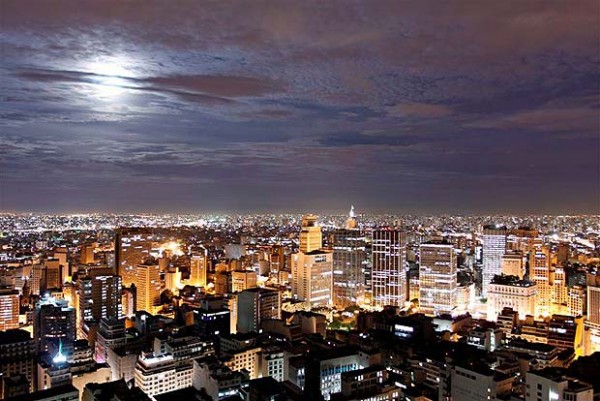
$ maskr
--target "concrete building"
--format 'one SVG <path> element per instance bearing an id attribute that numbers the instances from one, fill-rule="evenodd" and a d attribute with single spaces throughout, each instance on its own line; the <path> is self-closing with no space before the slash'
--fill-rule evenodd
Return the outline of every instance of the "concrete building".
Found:
<path id="1" fill-rule="evenodd" d="M 0 331 L 0 373 L 6 378 L 21 376 L 25 377 L 28 383 L 28 391 L 33 391 L 35 383 L 35 360 L 36 352 L 35 343 L 29 332 L 19 329 L 11 329 L 13 330 Z M 1 390 L 0 394 L 4 393 Z"/>
<path id="2" fill-rule="evenodd" d="M 19 292 L 11 288 L 0 288 L 0 331 L 15 329 L 19 329 L 19 309 L 20 305 L 19 300 Z"/>
<path id="3" fill-rule="evenodd" d="M 204 390 L 213 401 L 218 401 L 224 397 L 239 395 L 242 384 L 248 380 L 247 376 L 240 372 L 233 371 L 222 363 L 216 358 L 212 356 L 195 359 L 193 365 L 193 387 L 197 390 Z"/>
<path id="4" fill-rule="evenodd" d="M 79 401 L 79 391 L 73 385 L 68 384 L 63 386 L 59 386 L 25 395 L 21 395 L 5 399 L 5 401 Z"/>
<path id="5" fill-rule="evenodd" d="M 299 251 L 305 254 L 322 248 L 322 235 L 321 228 L 316 225 L 317 216 L 309 214 L 303 217 L 301 224 L 301 230 L 299 236 Z"/>
<path id="6" fill-rule="evenodd" d="M 537 289 L 536 284 L 530 281 L 520 279 L 516 276 L 497 275 L 493 278 L 488 287 L 487 314 L 487 319 L 491 321 L 496 321 L 498 314 L 505 308 L 511 308 L 519 312 L 520 319 L 524 319 L 527 315 L 534 316 L 536 309 Z"/>
<path id="7" fill-rule="evenodd" d="M 405 265 L 406 257 L 405 238 L 405 234 L 397 230 L 387 229 L 373 231 L 371 284 L 372 290 L 372 303 L 376 306 L 384 307 L 388 305 L 403 307 L 407 299 L 407 281 Z"/>
<path id="8" fill-rule="evenodd" d="M 237 310 L 238 314 L 237 327 L 237 331 L 243 333 L 254 332 L 258 332 L 262 321 L 266 319 L 281 319 L 281 294 L 278 290 L 262 288 L 251 288 L 240 292 L 237 296 Z"/>
<path id="9" fill-rule="evenodd" d="M 299 252 L 293 255 L 292 262 L 292 291 L 299 299 L 307 302 L 313 307 L 323 305 L 330 305 L 333 301 L 332 297 L 333 285 L 333 256 L 331 252 L 319 250 L 313 250 L 307 253 Z"/>
<path id="10" fill-rule="evenodd" d="M 522 251 L 511 251 L 504 254 L 501 259 L 501 274 L 509 276 L 516 276 L 520 278 L 518 279 L 523 279 L 525 271 L 524 270 L 524 259 Z"/>
<path id="11" fill-rule="evenodd" d="M 525 401 L 593 401 L 594 391 L 591 385 L 565 375 L 564 370 L 557 368 L 547 368 L 539 371 L 530 371 L 526 373 L 526 390 Z"/>
<path id="12" fill-rule="evenodd" d="M 530 253 L 529 268 L 529 279 L 535 283 L 537 287 L 536 316 L 547 316 L 551 314 L 552 310 L 551 308 L 552 304 L 554 275 L 551 269 L 548 251 L 546 248 L 538 248 Z"/>
<path id="13" fill-rule="evenodd" d="M 136 289 L 136 311 L 146 311 L 150 313 L 154 313 L 160 304 L 161 281 L 160 278 L 160 267 L 155 264 L 140 264 L 135 267 L 134 274 L 134 282 Z"/>
<path id="14" fill-rule="evenodd" d="M 239 292 L 248 289 L 257 287 L 257 274 L 255 271 L 243 270 L 239 270 L 231 272 L 231 292 Z"/>
<path id="15" fill-rule="evenodd" d="M 68 306 L 68 301 L 48 297 L 40 300 L 36 305 L 34 312 L 33 332 L 36 343 L 37 350 L 41 352 L 48 352 L 53 355 L 57 353 L 59 349 L 59 344 L 62 344 L 63 353 L 68 356 L 72 354 L 73 350 L 73 346 L 76 336 L 76 324 L 75 309 Z"/>
<path id="16" fill-rule="evenodd" d="M 318 396 L 319 392 L 323 396 L 325 400 L 329 400 L 331 394 L 342 392 L 342 374 L 345 372 L 351 372 L 368 366 L 361 365 L 361 359 L 357 350 L 352 348 L 343 347 L 310 355 L 306 362 L 305 390 L 309 392 L 308 396 Z M 310 393 L 315 391 L 315 394 Z"/>
<path id="17" fill-rule="evenodd" d="M 509 395 L 512 389 L 514 378 L 508 375 L 493 371 L 489 367 L 485 366 L 480 367 L 476 366 L 464 367 L 456 366 L 451 369 L 451 396 L 453 400 L 467 401 L 500 400 L 502 396 Z"/>
<path id="18" fill-rule="evenodd" d="M 198 252 L 192 255 L 190 261 L 190 273 L 189 284 L 193 286 L 200 287 L 206 287 L 207 283 L 207 272 L 208 268 L 207 263 L 207 252 L 205 248 L 202 252 Z"/>
<path id="19" fill-rule="evenodd" d="M 492 226 L 488 225 L 483 227 L 483 237 L 482 260 L 483 265 L 482 270 L 482 297 L 487 297 L 488 287 L 494 276 L 501 274 L 502 270 L 502 258 L 504 255 L 506 250 L 507 234 L 507 229 L 503 227 Z"/>
<path id="20" fill-rule="evenodd" d="M 151 396 L 181 389 L 192 386 L 192 376 L 193 370 L 191 366 L 187 365 L 180 369 L 175 362 L 174 356 L 169 354 L 156 356 L 152 354 L 143 354 L 138 359 L 134 374 L 136 386 L 140 388 L 145 394 Z"/>
<path id="21" fill-rule="evenodd" d="M 369 259 L 367 251 L 367 238 L 364 232 L 357 229 L 346 229 L 334 231 L 331 235 L 331 242 L 333 250 L 333 302 L 335 306 L 341 309 L 354 305 L 363 303 L 365 299 L 366 283 L 365 273 L 368 269 Z"/>
<path id="22" fill-rule="evenodd" d="M 419 304 L 421 312 L 428 314 L 433 314 L 437 315 L 451 313 L 456 309 L 458 304 L 457 293 L 458 284 L 457 279 L 457 262 L 452 244 L 444 241 L 431 241 L 420 245 L 419 262 L 419 281 L 420 291 Z"/>

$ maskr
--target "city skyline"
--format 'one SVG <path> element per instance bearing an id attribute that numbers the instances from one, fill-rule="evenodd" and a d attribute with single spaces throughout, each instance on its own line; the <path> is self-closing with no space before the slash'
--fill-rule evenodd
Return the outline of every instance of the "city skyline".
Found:
<path id="1" fill-rule="evenodd" d="M 1 46 L 0 211 L 55 213 L 89 212 L 222 213 L 298 212 L 345 213 L 351 203 L 364 213 L 433 214 L 600 214 L 600 72 L 600 5 L 595 1 L 498 3 L 381 2 L 273 3 L 186 3 L 184 8 L 161 2 L 99 2 L 76 8 L 70 1 L 28 2 L 5 1 L 0 6 Z"/>

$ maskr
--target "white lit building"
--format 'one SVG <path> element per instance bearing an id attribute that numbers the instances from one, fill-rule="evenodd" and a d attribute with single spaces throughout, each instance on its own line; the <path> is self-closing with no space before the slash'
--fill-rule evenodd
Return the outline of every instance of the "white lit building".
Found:
<path id="1" fill-rule="evenodd" d="M 482 297 L 487 297 L 488 287 L 494 276 L 501 274 L 502 270 L 502 258 L 505 253 L 506 249 L 507 231 L 505 227 L 485 226 L 483 230 L 483 238 L 482 261 L 483 265 L 482 286 Z"/>
<path id="2" fill-rule="evenodd" d="M 525 280 L 518 280 L 516 276 L 511 276 L 497 275 L 491 282 L 488 288 L 487 313 L 487 319 L 491 321 L 496 321 L 498 315 L 505 308 L 511 308 L 519 312 L 520 319 L 524 319 L 527 315 L 534 316 L 536 309 L 537 290 L 535 283 Z"/>
<path id="3" fill-rule="evenodd" d="M 441 315 L 439 314 L 450 313 L 456 309 L 458 304 L 457 295 L 458 282 L 457 281 L 457 263 L 452 244 L 441 241 L 432 242 L 420 244 L 420 255 L 419 259 L 420 263 L 419 272 L 420 296 L 419 301 L 420 308 L 423 313 Z"/>
<path id="4" fill-rule="evenodd" d="M 142 354 L 138 359 L 134 374 L 135 378 L 135 385 L 150 396 L 173 391 L 192 386 L 193 365 L 177 365 L 173 356 L 169 354 L 165 355 L 155 356 L 152 354 Z"/>
<path id="5" fill-rule="evenodd" d="M 398 306 L 404 306 L 407 296 L 407 281 L 405 265 L 406 257 L 405 238 L 405 234 L 397 230 L 387 229 L 373 231 L 372 254 L 372 269 L 371 273 L 372 293 L 372 300 L 374 305 L 382 307 L 387 305 Z"/>

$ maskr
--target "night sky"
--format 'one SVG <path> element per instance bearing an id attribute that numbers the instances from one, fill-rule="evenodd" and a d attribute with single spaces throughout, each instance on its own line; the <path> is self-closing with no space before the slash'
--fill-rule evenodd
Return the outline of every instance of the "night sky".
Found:
<path id="1" fill-rule="evenodd" d="M 96 211 L 135 212 L 346 212 L 351 203 L 360 212 L 435 213 L 600 213 L 600 1 L 477 1 L 370 1 L 158 2 L 112 1 L 100 2 L 0 2 L 1 53 L 0 210 L 55 212 Z"/>

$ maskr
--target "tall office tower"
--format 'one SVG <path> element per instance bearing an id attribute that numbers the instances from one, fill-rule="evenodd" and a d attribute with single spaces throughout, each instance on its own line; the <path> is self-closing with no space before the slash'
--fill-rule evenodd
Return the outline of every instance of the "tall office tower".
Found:
<path id="1" fill-rule="evenodd" d="M 76 337 L 76 318 L 75 309 L 68 306 L 68 301 L 45 297 L 37 303 L 34 311 L 33 332 L 37 350 L 40 352 L 46 351 L 53 355 L 57 353 L 62 342 L 63 355 L 72 355 L 74 342 Z"/>
<path id="2" fill-rule="evenodd" d="M 158 265 L 154 264 L 139 264 L 135 269 L 134 283 L 136 287 L 136 309 L 139 311 L 143 310 L 154 314 L 156 307 L 160 306 L 160 292 L 161 288 L 160 273 L 160 269 Z"/>
<path id="3" fill-rule="evenodd" d="M 121 276 L 123 281 L 122 283 L 124 287 L 128 287 L 134 283 L 136 275 L 136 267 L 141 263 L 149 256 L 152 249 L 156 244 L 156 237 L 150 229 L 136 228 L 123 228 L 116 231 L 115 240 L 115 260 L 116 274 Z"/>
<path id="4" fill-rule="evenodd" d="M 31 291 L 31 295 L 41 295 L 44 286 L 45 276 L 45 267 L 42 265 L 34 265 L 31 269 L 29 284 Z"/>
<path id="5" fill-rule="evenodd" d="M 421 311 L 428 314 L 438 314 L 451 313 L 457 306 L 457 290 L 458 286 L 457 277 L 457 260 L 454 252 L 453 245 L 445 241 L 431 241 L 420 245 L 420 256 L 419 279 L 420 292 L 419 303 Z"/>
<path id="6" fill-rule="evenodd" d="M 487 297 L 487 292 L 489 284 L 495 276 L 501 274 L 502 270 L 502 257 L 505 253 L 506 249 L 507 229 L 504 227 L 488 226 L 484 226 L 483 233 L 483 246 L 482 261 L 483 265 L 482 288 L 482 297 Z"/>
<path id="7" fill-rule="evenodd" d="M 371 272 L 372 294 L 372 301 L 374 305 L 382 307 L 388 305 L 399 306 L 403 306 L 407 297 L 406 273 L 405 264 L 406 256 L 405 233 L 397 230 L 387 229 L 381 229 L 373 232 L 372 251 L 372 268 Z"/>
<path id="8" fill-rule="evenodd" d="M 237 292 L 256 287 L 257 285 L 257 273 L 254 271 L 240 270 L 242 271 L 235 271 L 231 272 L 231 286 L 232 292 Z"/>
<path id="9" fill-rule="evenodd" d="M 178 290 L 181 284 L 181 273 L 178 267 L 170 267 L 164 274 L 165 288 L 169 290 L 174 293 Z"/>
<path id="10" fill-rule="evenodd" d="M 299 248 L 300 252 L 308 253 L 312 251 L 322 249 L 322 235 L 321 228 L 316 225 L 317 216 L 309 214 L 303 217 L 302 221 L 299 242 Z"/>
<path id="11" fill-rule="evenodd" d="M 502 256 L 501 263 L 501 274 L 509 276 L 518 276 L 521 280 L 524 276 L 524 272 L 523 253 L 520 251 L 507 251 L 507 253 Z"/>
<path id="12" fill-rule="evenodd" d="M 554 267 L 554 280 L 552 288 L 552 300 L 555 304 L 566 305 L 568 296 L 568 290 L 566 274 L 564 267 Z"/>
<path id="13" fill-rule="evenodd" d="M 600 287 L 593 285 L 587 285 L 587 318 L 585 324 L 586 328 L 590 333 L 589 349 L 587 354 L 591 354 L 595 352 L 600 352 Z"/>
<path id="14" fill-rule="evenodd" d="M 260 326 L 262 321 L 268 319 L 281 319 L 281 295 L 279 291 L 273 289 L 259 288 L 251 288 L 243 291 L 237 294 L 238 316 L 237 327 L 237 331 L 242 333 L 255 332 L 259 332 Z"/>
<path id="15" fill-rule="evenodd" d="M 344 308 L 364 302 L 365 296 L 365 272 L 368 262 L 366 245 L 367 247 L 367 243 L 365 234 L 357 229 L 345 229 L 336 231 L 331 234 L 331 242 L 333 249 L 333 303 L 340 308 Z"/>
<path id="16" fill-rule="evenodd" d="M 333 282 L 332 278 L 333 272 L 333 256 L 331 252 L 318 250 L 314 250 L 307 253 L 299 252 L 293 255 L 292 262 L 292 291 L 298 298 L 309 303 L 312 307 L 322 305 L 331 305 L 332 301 L 332 289 Z"/>
<path id="17" fill-rule="evenodd" d="M 93 264 L 95 260 L 94 251 L 95 245 L 91 243 L 85 243 L 87 244 L 82 244 L 80 248 L 80 264 Z"/>
<path id="18" fill-rule="evenodd" d="M 0 288 L 0 331 L 19 328 L 19 292 L 10 288 Z"/>
<path id="19" fill-rule="evenodd" d="M 526 255 L 529 251 L 533 248 L 534 244 L 538 239 L 539 232 L 529 227 L 520 227 L 516 229 L 512 229 L 507 232 L 507 241 L 506 246 L 507 250 L 512 251 L 519 251 Z"/>
<path id="20" fill-rule="evenodd" d="M 205 249 L 203 253 L 196 253 L 191 256 L 190 265 L 190 277 L 189 281 L 190 285 L 197 287 L 206 287 L 207 283 L 207 252 Z"/>
<path id="21" fill-rule="evenodd" d="M 102 319 L 121 319 L 123 315 L 121 305 L 122 290 L 121 277 L 110 275 L 101 275 L 93 277 L 87 276 L 78 278 L 77 287 L 78 333 L 80 338 L 87 338 L 88 333 L 91 326 L 96 324 Z"/>
<path id="22" fill-rule="evenodd" d="M 584 316 L 587 311 L 587 301 L 586 299 L 587 291 L 585 286 L 575 285 L 568 288 L 568 295 L 567 302 L 568 314 L 572 316 Z"/>
<path id="23" fill-rule="evenodd" d="M 35 355 L 36 357 L 35 343 L 29 332 L 19 329 L 13 329 L 6 331 L 0 331 L 0 371 L 2 378 L 8 378 L 21 375 L 25 376 L 28 382 L 28 391 L 35 389 Z"/>
<path id="24" fill-rule="evenodd" d="M 43 263 L 45 267 L 45 280 L 44 282 L 46 290 L 55 289 L 61 289 L 62 285 L 65 281 L 68 274 L 68 266 L 66 262 L 64 264 L 59 258 L 48 258 Z"/>
<path id="25" fill-rule="evenodd" d="M 536 315 L 540 315 L 547 316 L 551 314 L 552 293 L 553 281 L 553 272 L 551 271 L 548 250 L 545 248 L 540 248 L 530 253 L 529 268 L 529 279 L 537 285 L 537 302 Z"/>

